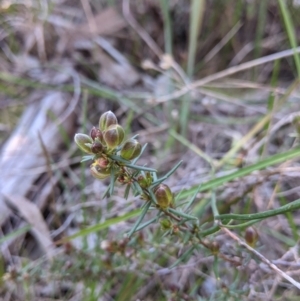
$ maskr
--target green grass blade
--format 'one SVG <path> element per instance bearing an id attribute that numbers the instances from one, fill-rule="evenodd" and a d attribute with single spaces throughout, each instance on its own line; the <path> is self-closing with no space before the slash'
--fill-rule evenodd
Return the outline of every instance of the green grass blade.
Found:
<path id="1" fill-rule="evenodd" d="M 299 54 L 297 54 L 295 50 L 297 47 L 297 41 L 295 32 L 295 28 L 293 25 L 292 18 L 287 8 L 285 0 L 278 0 L 280 8 L 285 25 L 288 36 L 291 46 L 294 50 L 294 59 L 299 79 L 300 77 L 300 61 Z"/>
<path id="2" fill-rule="evenodd" d="M 195 145 L 193 144 L 184 137 L 173 130 L 170 130 L 169 132 L 174 138 L 187 147 L 203 159 L 207 162 L 213 167 L 214 167 L 214 162 L 212 158 L 211 158 L 199 148 Z"/>
<path id="3" fill-rule="evenodd" d="M 102 223 L 88 227 L 79 231 L 76 233 L 68 237 L 66 237 L 60 240 L 59 243 L 64 243 L 78 237 L 82 237 L 107 228 L 111 226 L 134 217 L 140 214 L 141 213 L 141 209 L 137 209 L 119 217 L 109 219 Z"/>
<path id="4" fill-rule="evenodd" d="M 163 17 L 164 25 L 164 36 L 165 48 L 165 52 L 169 54 L 172 54 L 172 24 L 170 15 L 169 4 L 169 0 L 160 0 L 160 3 Z"/>
<path id="5" fill-rule="evenodd" d="M 4 236 L 5 237 L 0 238 L 0 245 L 11 239 L 13 239 L 21 235 L 26 233 L 27 232 L 31 229 L 31 225 L 27 225 L 11 233 Z"/>
<path id="6" fill-rule="evenodd" d="M 300 156 L 300 147 L 287 151 L 283 153 L 274 155 L 256 163 L 240 169 L 230 174 L 221 177 L 215 178 L 204 183 L 202 185 L 198 192 L 200 192 L 219 187 L 219 186 L 236 179 L 248 175 L 254 171 L 261 170 L 270 166 L 281 163 L 285 161 L 293 159 Z M 182 192 L 181 199 L 188 197 L 192 194 L 196 192 L 199 186 L 197 186 Z"/>
<path id="7" fill-rule="evenodd" d="M 199 32 L 200 32 L 204 13 L 205 7 L 205 0 L 192 0 L 190 11 L 190 19 L 189 38 L 188 55 L 187 70 L 187 74 L 190 79 L 193 76 L 196 56 Z M 185 137 L 187 129 L 188 118 L 190 106 L 190 97 L 188 96 L 183 98 L 182 102 L 180 118 L 181 130 L 181 135 Z"/>
<path id="8" fill-rule="evenodd" d="M 189 39 L 188 53 L 187 72 L 188 76 L 190 77 L 193 75 L 195 63 L 199 32 L 200 32 L 205 8 L 205 0 L 192 0 L 192 1 L 190 9 L 190 18 Z"/>

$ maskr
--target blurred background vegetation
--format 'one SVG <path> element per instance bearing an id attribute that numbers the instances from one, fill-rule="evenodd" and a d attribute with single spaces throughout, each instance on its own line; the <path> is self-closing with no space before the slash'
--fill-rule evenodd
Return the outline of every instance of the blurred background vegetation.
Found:
<path id="1" fill-rule="evenodd" d="M 126 201 L 123 197 L 125 187 L 117 186 L 113 196 L 102 198 L 109 182 L 91 179 L 87 162 L 80 163 L 82 154 L 72 142 L 75 132 L 89 133 L 104 111 L 113 110 L 128 136 L 139 135 L 139 142 L 149 144 L 138 164 L 158 169 L 160 175 L 167 173 L 178 161 L 183 160 L 182 164 L 167 182 L 180 202 L 185 202 L 197 193 L 191 212 L 205 229 L 213 224 L 212 199 L 215 198 L 220 213 L 255 213 L 283 206 L 299 198 L 299 152 L 293 151 L 299 144 L 300 122 L 299 84 L 300 74 L 299 45 L 300 31 L 300 1 L 277 0 L 1 0 L 0 5 L 0 165 L 0 295 L 1 300 L 236 300 L 298 300 L 299 290 L 276 274 L 272 269 L 221 231 L 207 237 L 206 244 L 216 243 L 221 247 L 217 256 L 202 245 L 190 248 L 193 243 L 186 233 L 167 233 L 158 222 L 136 233 L 128 240 L 126 234 L 133 226 L 144 200 L 131 195 Z M 255 224 L 259 237 L 255 249 L 299 282 L 299 214 L 289 212 Z M 246 227 L 240 227 L 234 232 L 243 240 Z M 153 210 L 144 220 L 149 220 L 157 214 Z"/>

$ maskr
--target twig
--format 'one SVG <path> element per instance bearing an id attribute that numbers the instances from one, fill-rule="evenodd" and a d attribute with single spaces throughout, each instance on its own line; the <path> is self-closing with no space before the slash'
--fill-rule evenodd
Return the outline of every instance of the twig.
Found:
<path id="1" fill-rule="evenodd" d="M 221 226 L 222 230 L 229 236 L 236 241 L 242 246 L 259 258 L 259 259 L 267 265 L 279 275 L 288 281 L 292 284 L 299 289 L 300 289 L 300 283 L 298 282 L 281 270 L 274 264 L 260 253 L 251 247 L 232 232 L 224 227 Z"/>
<path id="2" fill-rule="evenodd" d="M 296 53 L 300 53 L 300 47 L 296 47 L 298 48 L 285 50 L 280 52 L 247 62 L 224 70 L 208 76 L 185 86 L 181 89 L 173 93 L 157 98 L 155 102 L 166 102 L 170 100 L 178 98 L 195 89 L 206 84 L 215 80 L 220 79 L 225 77 L 236 73 L 242 71 L 279 59 L 290 56 L 294 55 Z"/>
<path id="3" fill-rule="evenodd" d="M 212 59 L 227 43 L 232 37 L 236 34 L 243 24 L 239 20 L 234 26 L 222 39 L 204 58 L 204 62 L 206 63 Z"/>
<path id="4" fill-rule="evenodd" d="M 129 0 L 123 0 L 122 8 L 124 17 L 126 20 L 130 25 L 141 37 L 151 50 L 160 58 L 162 57 L 163 53 L 163 52 L 158 46 L 155 42 L 150 36 L 138 23 L 133 17 L 130 11 L 130 9 Z"/>

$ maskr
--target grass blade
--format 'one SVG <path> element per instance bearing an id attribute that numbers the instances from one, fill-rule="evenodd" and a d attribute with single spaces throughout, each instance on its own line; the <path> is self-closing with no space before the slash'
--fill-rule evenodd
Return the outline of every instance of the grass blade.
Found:
<path id="1" fill-rule="evenodd" d="M 190 19 L 189 38 L 188 55 L 187 70 L 187 74 L 189 78 L 193 77 L 196 54 L 198 38 L 202 23 L 205 7 L 205 0 L 192 0 L 190 11 Z M 187 129 L 188 118 L 190 106 L 190 97 L 188 96 L 182 100 L 181 112 L 180 117 L 181 131 L 181 135 L 185 137 Z"/>
<path id="2" fill-rule="evenodd" d="M 8 234 L 1 238 L 0 239 L 0 245 L 7 241 L 8 240 L 13 239 L 21 235 L 26 233 L 31 229 L 31 225 L 27 225 L 13 232 Z"/>
<path id="3" fill-rule="evenodd" d="M 141 213 L 141 209 L 137 209 L 137 210 L 132 211 L 122 216 L 114 218 L 109 219 L 102 223 L 88 227 L 82 230 L 81 230 L 74 234 L 68 237 L 66 237 L 55 243 L 57 244 L 61 244 L 76 238 L 86 236 L 90 234 L 107 228 L 113 225 L 127 220 L 140 214 Z"/>
<path id="4" fill-rule="evenodd" d="M 283 153 L 274 155 L 256 163 L 240 169 L 230 174 L 221 177 L 215 178 L 202 184 L 201 188 L 199 189 L 198 186 L 192 188 L 188 190 L 182 192 L 181 197 L 182 199 L 187 197 L 196 192 L 198 188 L 200 192 L 219 187 L 219 186 L 238 178 L 244 177 L 244 176 L 248 175 L 254 171 L 260 170 L 279 163 L 289 160 L 293 159 L 300 156 L 300 147 L 287 151 Z"/>
<path id="5" fill-rule="evenodd" d="M 286 5 L 286 2 L 282 0 L 277 0 L 279 1 L 279 5 L 285 25 L 289 40 L 292 48 L 293 48 L 294 52 L 294 59 L 299 79 L 300 77 L 300 61 L 299 54 L 297 54 L 295 50 L 297 47 L 297 43 L 296 38 L 295 29 L 293 25 L 292 18 L 290 14 Z"/>

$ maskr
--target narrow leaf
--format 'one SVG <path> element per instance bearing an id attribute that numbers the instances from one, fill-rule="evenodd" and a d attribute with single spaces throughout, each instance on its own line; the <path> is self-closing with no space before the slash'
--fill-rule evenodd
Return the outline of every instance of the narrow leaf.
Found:
<path id="1" fill-rule="evenodd" d="M 150 168 L 144 166 L 140 166 L 131 164 L 125 164 L 126 167 L 134 169 L 139 170 L 145 171 L 156 172 L 156 169 Z"/>
<path id="2" fill-rule="evenodd" d="M 114 191 L 115 181 L 115 169 L 113 168 L 111 168 L 110 183 L 109 188 L 110 186 L 109 194 L 110 192 L 110 196 L 112 196 Z"/>
<path id="3" fill-rule="evenodd" d="M 151 187 L 154 187 L 166 180 L 167 178 L 171 176 L 182 163 L 184 161 L 179 161 L 168 173 L 161 178 L 156 180 L 156 181 L 152 183 Z"/>
<path id="4" fill-rule="evenodd" d="M 85 155 L 87 156 L 83 156 L 81 161 L 79 162 L 85 162 L 91 160 L 95 159 L 94 158 L 94 155 Z"/>
<path id="5" fill-rule="evenodd" d="M 131 186 L 129 183 L 126 187 L 124 194 L 124 198 L 127 200 L 128 198 Z"/>
<path id="6" fill-rule="evenodd" d="M 133 227 L 129 233 L 128 235 L 129 239 L 136 230 L 142 221 L 148 211 L 151 204 L 151 202 L 148 202 L 144 208 L 143 209 L 138 219 Z"/>
<path id="7" fill-rule="evenodd" d="M 141 156 L 145 150 L 148 144 L 147 143 L 142 147 L 141 152 L 138 157 L 133 160 L 132 163 L 133 164 L 135 164 Z"/>
<path id="8" fill-rule="evenodd" d="M 198 220 L 198 218 L 194 216 L 190 215 L 187 214 L 176 210 L 172 208 L 168 208 L 168 211 L 180 217 L 183 217 L 190 220 Z"/>
<path id="9" fill-rule="evenodd" d="M 175 267 L 183 261 L 189 258 L 192 254 L 194 250 L 194 248 L 196 247 L 192 246 L 175 261 L 174 264 L 173 264 L 168 268 L 171 269 Z"/>

